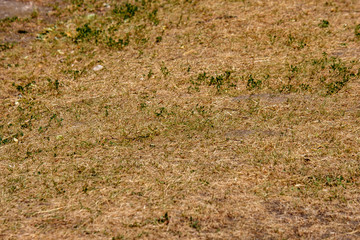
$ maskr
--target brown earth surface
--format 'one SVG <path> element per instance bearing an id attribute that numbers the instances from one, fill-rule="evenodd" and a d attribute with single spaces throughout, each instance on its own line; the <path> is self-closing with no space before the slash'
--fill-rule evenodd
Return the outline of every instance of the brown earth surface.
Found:
<path id="1" fill-rule="evenodd" d="M 22 16 L 2 18 L 0 24 L 0 239 L 360 239 L 360 234 L 360 93 L 360 21 L 360 1 L 273 1 L 201 0 L 105 1 L 75 0 L 71 1 L 36 1 L 39 10 Z"/>

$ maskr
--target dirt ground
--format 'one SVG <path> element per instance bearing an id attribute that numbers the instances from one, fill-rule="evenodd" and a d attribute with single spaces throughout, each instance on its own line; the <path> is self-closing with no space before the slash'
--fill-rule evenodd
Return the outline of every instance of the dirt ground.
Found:
<path id="1" fill-rule="evenodd" d="M 182 0 L 94 1 L 90 0 L 44 1 L 34 3 L 39 9 L 25 15 L 5 17 L 0 22 L 0 239 L 313 239 L 360 239 L 360 63 L 360 1 L 312 1 Z"/>

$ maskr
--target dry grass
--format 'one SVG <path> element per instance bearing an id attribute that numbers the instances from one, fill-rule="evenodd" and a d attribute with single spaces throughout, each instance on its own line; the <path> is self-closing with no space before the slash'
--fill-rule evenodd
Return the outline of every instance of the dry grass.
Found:
<path id="1" fill-rule="evenodd" d="M 0 236 L 4 239 L 290 239 L 356 239 L 360 237 L 359 183 L 360 169 L 360 125 L 359 38 L 356 27 L 360 18 L 359 1 L 247 1 L 177 0 L 131 1 L 126 9 L 123 1 L 82 1 L 78 0 L 52 6 L 51 16 L 40 15 L 33 18 L 1 21 L 0 82 Z M 17 28 L 24 29 L 38 40 L 22 41 L 16 38 L 9 42 L 6 34 Z M 98 64 L 104 67 L 100 72 L 92 70 Z"/>

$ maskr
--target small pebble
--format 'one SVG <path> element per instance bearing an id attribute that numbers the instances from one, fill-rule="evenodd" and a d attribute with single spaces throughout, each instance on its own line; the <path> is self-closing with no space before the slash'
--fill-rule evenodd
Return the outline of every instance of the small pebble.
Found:
<path id="1" fill-rule="evenodd" d="M 99 71 L 103 69 L 103 66 L 101 65 L 97 65 L 92 69 L 95 71 Z"/>

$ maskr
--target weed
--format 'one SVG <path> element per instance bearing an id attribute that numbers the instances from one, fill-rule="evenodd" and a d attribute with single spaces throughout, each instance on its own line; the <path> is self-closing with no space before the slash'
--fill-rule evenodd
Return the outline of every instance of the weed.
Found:
<path id="1" fill-rule="evenodd" d="M 190 92 L 192 88 L 193 89 L 198 92 L 200 91 L 200 90 L 199 86 L 203 84 L 206 84 L 206 79 L 207 81 L 208 77 L 205 71 L 204 73 L 202 73 L 198 74 L 197 78 L 195 79 L 190 78 L 190 83 L 193 85 L 188 87 L 188 92 Z"/>
<path id="2" fill-rule="evenodd" d="M 301 39 L 299 42 L 299 44 L 297 48 L 299 49 L 303 49 L 306 45 L 307 47 L 307 45 L 304 39 Z"/>
<path id="3" fill-rule="evenodd" d="M 189 220 L 191 222 L 189 223 L 190 227 L 191 227 L 197 230 L 198 231 L 200 231 L 201 226 L 199 221 L 195 219 L 193 219 L 192 215 Z"/>
<path id="4" fill-rule="evenodd" d="M 155 9 L 150 13 L 148 14 L 148 18 L 156 27 L 159 23 L 159 19 L 157 18 L 157 14 L 158 10 L 156 9 Z"/>
<path id="5" fill-rule="evenodd" d="M 10 139 L 8 138 L 3 138 L 0 134 L 0 145 L 4 145 L 8 143 L 10 143 Z"/>
<path id="6" fill-rule="evenodd" d="M 51 122 L 54 121 L 59 125 L 57 126 L 61 126 L 62 125 L 62 121 L 65 119 L 58 117 L 58 115 L 54 113 L 50 118 L 48 124 L 50 125 Z"/>
<path id="7" fill-rule="evenodd" d="M 165 66 L 164 62 L 163 62 L 160 68 L 160 70 L 165 78 L 166 77 L 170 74 L 170 72 L 166 66 Z"/>
<path id="8" fill-rule="evenodd" d="M 76 28 L 76 33 L 74 37 L 69 34 L 63 33 L 60 35 L 70 37 L 76 44 L 89 42 L 94 43 L 97 45 L 104 45 L 110 48 L 122 49 L 127 46 L 133 41 L 138 45 L 143 45 L 143 47 L 149 42 L 148 29 L 155 28 L 160 22 L 159 18 L 157 17 L 158 9 L 155 9 L 150 12 L 147 11 L 147 2 L 143 1 L 140 6 L 127 2 L 123 3 L 119 5 L 115 5 L 111 12 L 106 14 L 106 20 L 100 17 L 91 19 L 87 18 L 85 23 Z M 44 32 L 38 35 L 38 39 L 45 39 L 45 37 L 48 33 Z M 157 44 L 162 41 L 162 36 L 157 36 L 155 40 Z M 130 26 L 126 25 L 131 19 L 134 19 L 134 25 Z M 134 18 L 137 13 L 140 17 L 138 18 Z"/>
<path id="9" fill-rule="evenodd" d="M 299 70 L 298 66 L 296 66 L 290 65 L 290 72 L 294 73 L 299 72 Z"/>
<path id="10" fill-rule="evenodd" d="M 162 107 L 158 109 L 154 112 L 155 114 L 155 116 L 160 117 L 164 117 L 164 115 L 168 113 L 166 109 L 167 108 Z"/>
<path id="11" fill-rule="evenodd" d="M 75 80 L 77 79 L 85 73 L 85 70 L 64 70 L 63 72 L 66 74 L 68 74 Z"/>
<path id="12" fill-rule="evenodd" d="M 268 35 L 269 39 L 271 45 L 274 45 L 277 39 L 277 36 L 275 35 Z"/>
<path id="13" fill-rule="evenodd" d="M 140 108 L 141 110 L 146 108 L 149 106 L 145 103 L 140 103 Z"/>
<path id="14" fill-rule="evenodd" d="M 289 34 L 288 37 L 288 39 L 286 43 L 287 46 L 291 46 L 296 39 L 295 38 L 292 34 Z"/>
<path id="15" fill-rule="evenodd" d="M 11 49 L 15 46 L 14 45 L 13 43 L 3 43 L 5 44 L 0 44 L 0 52 L 10 49 Z"/>
<path id="16" fill-rule="evenodd" d="M 327 95 L 330 95 L 339 92 L 346 84 L 350 79 L 356 76 L 354 73 L 349 70 L 349 68 L 339 59 L 333 58 L 330 60 L 329 67 L 329 72 L 332 73 L 333 78 L 340 78 L 340 80 L 330 81 L 322 80 L 324 83 L 326 87 L 327 91 Z"/>
<path id="17" fill-rule="evenodd" d="M 112 237 L 112 240 L 121 240 L 126 239 L 124 235 L 119 235 Z"/>
<path id="18" fill-rule="evenodd" d="M 325 20 L 321 20 L 321 22 L 317 25 L 321 28 L 325 28 L 329 27 L 329 21 Z"/>
<path id="19" fill-rule="evenodd" d="M 37 34 L 36 39 L 39 40 L 45 40 L 47 36 L 52 30 L 53 29 L 45 29 L 45 30 Z"/>
<path id="20" fill-rule="evenodd" d="M 198 76 L 196 80 L 197 81 L 195 82 L 200 84 L 204 82 L 208 79 L 208 77 L 206 73 L 207 72 L 203 72 L 203 73 L 198 74 Z"/>
<path id="21" fill-rule="evenodd" d="M 359 24 L 355 26 L 354 32 L 356 37 L 360 38 L 360 24 Z"/>
<path id="22" fill-rule="evenodd" d="M 100 30 L 94 30 L 90 28 L 89 23 L 87 23 L 82 26 L 83 27 L 79 27 L 76 29 L 77 33 L 77 34 L 74 39 L 75 43 L 77 43 L 81 41 L 89 41 L 94 38 L 96 39 L 96 44 L 98 41 L 97 37 L 103 32 Z"/>
<path id="23" fill-rule="evenodd" d="M 262 82 L 262 80 L 255 80 L 252 75 L 250 75 L 248 76 L 247 85 L 247 89 L 250 90 L 257 89 L 261 88 Z"/>
<path id="24" fill-rule="evenodd" d="M 53 81 L 49 78 L 47 79 L 48 83 L 50 89 L 59 90 L 60 83 L 58 79 L 57 79 L 54 81 Z"/>
<path id="25" fill-rule="evenodd" d="M 130 34 L 126 34 L 125 38 L 121 39 L 121 38 L 117 40 L 115 40 L 111 37 L 108 37 L 107 42 L 106 40 L 106 45 L 109 47 L 115 47 L 121 49 L 126 46 L 128 46 L 130 42 L 129 35 Z"/>
<path id="26" fill-rule="evenodd" d="M 198 75 L 196 79 L 190 78 L 190 82 L 194 87 L 195 90 L 199 91 L 199 86 L 201 85 L 214 86 L 217 90 L 218 93 L 219 91 L 231 88 L 235 88 L 236 86 L 235 82 L 231 80 L 231 71 L 226 71 L 222 74 L 213 76 L 208 76 L 206 72 L 200 73 Z"/>
<path id="27" fill-rule="evenodd" d="M 282 93 L 287 93 L 296 92 L 296 90 L 295 86 L 289 83 L 287 84 L 285 84 L 280 87 L 279 92 Z"/>
<path id="28" fill-rule="evenodd" d="M 12 17 L 8 17 L 1 19 L 0 18 L 0 23 L 11 23 L 16 21 L 20 19 L 16 16 Z"/>
<path id="29" fill-rule="evenodd" d="M 76 6 L 79 7 L 80 7 L 84 4 L 84 0 L 71 0 L 71 3 Z"/>
<path id="30" fill-rule="evenodd" d="M 307 46 L 305 39 L 305 38 L 300 39 L 300 40 L 295 36 L 293 34 L 289 34 L 287 37 L 287 40 L 285 41 L 285 45 L 293 48 L 299 50 L 305 48 L 305 46 Z"/>
<path id="31" fill-rule="evenodd" d="M 158 36 L 158 38 L 157 36 L 155 42 L 158 43 L 162 41 L 162 36 Z"/>
<path id="32" fill-rule="evenodd" d="M 34 10 L 31 14 L 31 18 L 34 18 L 32 19 L 37 18 L 38 18 L 39 14 L 40 13 L 36 10 Z"/>
<path id="33" fill-rule="evenodd" d="M 331 82 L 327 84 L 326 85 L 327 90 L 326 94 L 329 95 L 339 92 L 345 85 L 346 82 L 342 81 L 334 81 L 336 82 Z"/>
<path id="34" fill-rule="evenodd" d="M 301 85 L 300 83 L 300 89 L 304 91 L 310 91 L 311 89 L 309 84 L 302 83 Z"/>
<path id="35" fill-rule="evenodd" d="M 324 95 L 330 95 L 339 92 L 350 80 L 354 79 L 357 75 L 352 69 L 353 62 L 351 65 L 347 65 L 339 59 L 334 57 L 329 58 L 326 53 L 323 53 L 323 57 L 316 59 L 308 60 L 301 62 L 296 65 L 287 65 L 288 70 L 288 74 L 286 75 L 287 83 L 282 85 L 279 89 L 280 92 L 296 92 L 300 90 L 305 91 L 313 91 L 316 89 L 321 93 L 325 91 Z M 312 80 L 317 77 L 317 81 Z"/>
<path id="36" fill-rule="evenodd" d="M 119 16 L 124 20 L 132 18 L 136 13 L 138 10 L 138 6 L 134 5 L 130 3 L 124 3 L 120 5 L 116 5 L 113 10 L 113 12 L 114 14 Z"/>
<path id="37" fill-rule="evenodd" d="M 205 106 L 200 106 L 202 105 L 197 104 L 194 109 L 196 110 L 194 111 L 193 109 L 192 114 L 194 114 L 194 112 L 195 112 L 204 117 L 206 115 L 207 111 Z"/>
<path id="38" fill-rule="evenodd" d="M 150 79 L 154 74 L 152 70 L 153 69 L 150 69 L 147 75 L 147 78 Z"/>
<path id="39" fill-rule="evenodd" d="M 33 85 L 34 87 L 36 83 L 35 81 L 30 81 L 32 82 L 29 82 L 23 85 L 17 85 L 14 83 L 12 84 L 16 89 L 17 90 L 21 93 L 23 94 L 26 93 L 30 93 L 32 89 Z"/>
<path id="40" fill-rule="evenodd" d="M 165 216 L 159 217 L 161 218 L 156 219 L 156 222 L 160 224 L 165 223 L 167 225 L 169 224 L 170 220 L 168 213 L 167 211 L 164 215 Z"/>
<path id="41" fill-rule="evenodd" d="M 89 189 L 87 184 L 85 184 L 82 188 L 83 193 L 87 194 L 87 193 Z"/>
<path id="42" fill-rule="evenodd" d="M 229 80 L 231 73 L 230 71 L 225 71 L 225 73 L 220 75 L 214 76 L 211 77 L 209 82 L 209 86 L 215 86 L 218 91 L 220 91 L 221 87 L 226 83 L 224 82 L 229 82 Z"/>
<path id="43" fill-rule="evenodd" d="M 350 184 L 351 182 L 351 181 L 344 178 L 344 176 L 340 175 L 339 176 L 327 175 L 323 176 L 318 175 L 314 176 L 311 176 L 307 178 L 316 186 L 322 185 L 331 187 L 335 187 L 340 186 L 345 188 L 347 184 Z"/>

